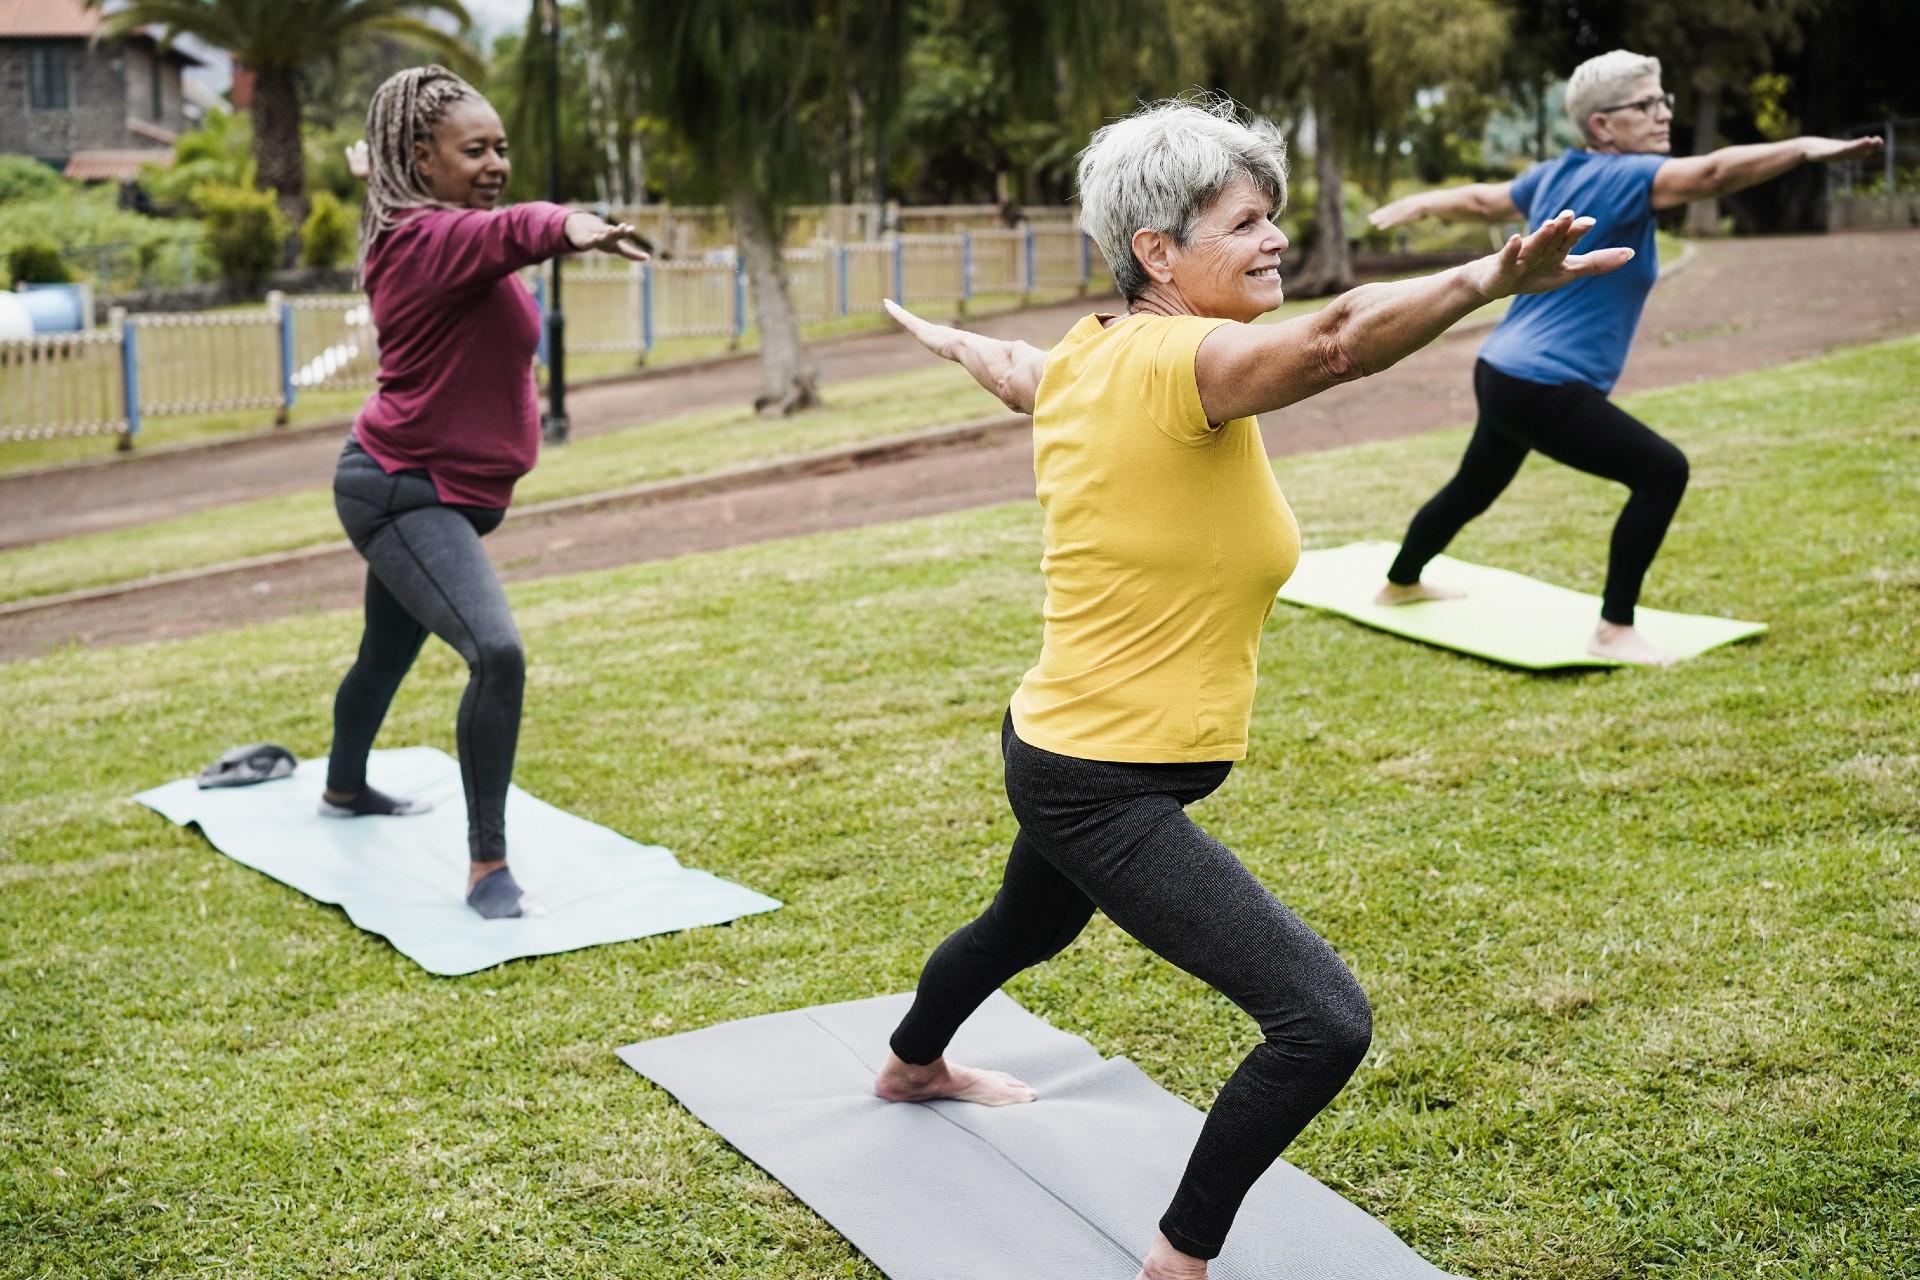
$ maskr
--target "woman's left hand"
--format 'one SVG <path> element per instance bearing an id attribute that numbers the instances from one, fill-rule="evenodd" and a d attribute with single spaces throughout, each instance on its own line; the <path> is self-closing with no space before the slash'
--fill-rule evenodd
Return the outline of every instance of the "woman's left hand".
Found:
<path id="1" fill-rule="evenodd" d="M 564 225 L 564 232 L 570 246 L 577 251 L 598 250 L 615 253 L 634 262 L 646 262 L 651 256 L 633 240 L 635 229 L 631 224 L 610 224 L 593 213 L 576 212 L 569 215 Z"/>
<path id="2" fill-rule="evenodd" d="M 1527 237 L 1513 236 L 1499 252 L 1472 264 L 1479 269 L 1475 285 L 1489 301 L 1515 294 L 1534 294 L 1552 291 L 1576 280 L 1608 273 L 1626 264 L 1634 256 L 1633 249 L 1623 247 L 1604 249 L 1581 255 L 1571 255 L 1572 247 L 1596 224 L 1593 218 L 1577 217 L 1570 209 L 1549 220 Z"/>

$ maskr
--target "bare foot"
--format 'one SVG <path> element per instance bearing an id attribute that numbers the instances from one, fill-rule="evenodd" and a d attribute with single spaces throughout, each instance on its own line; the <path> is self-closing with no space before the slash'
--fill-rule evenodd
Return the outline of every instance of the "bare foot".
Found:
<path id="1" fill-rule="evenodd" d="M 1181 1252 L 1169 1243 L 1164 1235 L 1157 1236 L 1145 1260 L 1137 1280 L 1207 1280 L 1208 1270 L 1206 1261 Z"/>
<path id="2" fill-rule="evenodd" d="M 1597 626 L 1586 650 L 1591 655 L 1632 664 L 1668 667 L 1674 666 L 1678 658 L 1656 647 L 1632 626 L 1623 626 L 1602 620 Z"/>
<path id="3" fill-rule="evenodd" d="M 1462 590 L 1436 586 L 1423 581 L 1408 585 L 1397 584 L 1390 581 L 1376 595 L 1374 603 L 1385 606 L 1401 605 L 1415 602 L 1447 600 L 1463 598 L 1467 593 Z"/>
<path id="4" fill-rule="evenodd" d="M 889 1102 L 918 1102 L 939 1099 L 952 1099 L 994 1106 L 1033 1102 L 1038 1095 L 1031 1087 L 1004 1072 L 969 1067 L 949 1062 L 943 1058 L 924 1065 L 908 1064 L 890 1052 L 874 1085 L 876 1095 Z"/>

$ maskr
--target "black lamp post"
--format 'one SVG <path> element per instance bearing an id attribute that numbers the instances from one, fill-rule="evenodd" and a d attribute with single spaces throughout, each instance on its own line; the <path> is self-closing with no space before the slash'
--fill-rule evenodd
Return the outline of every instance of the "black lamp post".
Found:
<path id="1" fill-rule="evenodd" d="M 562 257 L 552 259 L 546 315 L 549 407 L 542 421 L 543 440 L 554 445 L 567 442 L 570 424 L 565 407 L 565 322 L 562 307 Z M 549 162 L 549 200 L 562 203 L 560 144 L 560 60 L 561 18 L 558 0 L 537 0 L 548 37 L 547 113 Z"/>

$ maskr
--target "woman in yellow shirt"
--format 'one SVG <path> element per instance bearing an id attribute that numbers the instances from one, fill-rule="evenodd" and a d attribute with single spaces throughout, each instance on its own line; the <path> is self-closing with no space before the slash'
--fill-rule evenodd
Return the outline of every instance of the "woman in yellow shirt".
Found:
<path id="1" fill-rule="evenodd" d="M 1037 492 L 1045 513 L 1045 632 L 1040 659 L 1019 684 L 1002 730 L 1006 788 L 1020 826 L 994 903 L 934 951 L 875 1088 L 890 1101 L 954 1098 L 993 1105 L 1031 1101 L 1035 1093 L 1010 1075 L 945 1061 L 944 1049 L 964 1019 L 1010 976 L 1063 950 L 1098 909 L 1152 950 L 1221 991 L 1255 1019 L 1264 1035 L 1220 1091 L 1140 1274 L 1147 1280 L 1203 1278 L 1246 1192 L 1362 1061 L 1372 1033 L 1369 1002 L 1335 952 L 1183 811 L 1218 788 L 1245 753 L 1260 630 L 1299 553 L 1297 527 L 1276 483 L 1253 416 L 1391 365 L 1494 297 L 1547 290 L 1624 265 L 1630 249 L 1568 257 L 1590 222 L 1566 213 L 1481 261 L 1421 280 L 1356 288 L 1314 316 L 1262 327 L 1250 323 L 1282 301 L 1279 259 L 1288 242 L 1273 222 L 1285 200 L 1285 143 L 1266 121 L 1244 121 L 1229 99 L 1156 103 L 1097 132 L 1079 164 L 1083 224 L 1111 265 L 1127 314 L 1087 316 L 1049 354 L 926 323 L 890 305 L 893 315 L 936 353 L 958 361 L 1013 408 L 1033 412 Z"/>

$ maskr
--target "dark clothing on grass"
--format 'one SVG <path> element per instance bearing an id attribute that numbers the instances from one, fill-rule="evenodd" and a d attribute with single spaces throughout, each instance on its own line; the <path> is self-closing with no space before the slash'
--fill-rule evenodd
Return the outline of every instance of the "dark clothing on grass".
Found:
<path id="1" fill-rule="evenodd" d="M 1415 516 L 1387 578 L 1400 586 L 1417 583 L 1426 564 L 1443 550 L 1469 521 L 1482 514 L 1510 483 L 1531 450 L 1577 469 L 1627 486 L 1632 493 L 1614 528 L 1601 616 L 1608 622 L 1631 627 L 1644 579 L 1684 494 L 1690 470 L 1683 452 L 1608 400 L 1599 389 L 1578 380 L 1554 385 L 1510 377 L 1483 360 L 1475 365 L 1474 383 L 1480 417 L 1457 474 Z"/>
<path id="2" fill-rule="evenodd" d="M 935 1061 L 972 1010 L 1013 975 L 1060 952 L 1079 934 L 1097 908 L 1154 952 L 1215 987 L 1256 1020 L 1264 1036 L 1221 1089 L 1160 1228 L 1177 1250 L 1202 1258 L 1216 1257 L 1244 1195 L 1313 1116 L 1333 1098 L 1360 1063 L 1371 1039 L 1371 1012 L 1365 995 L 1336 953 L 1251 874 L 1230 850 L 1198 828 L 1183 811 L 1225 782 L 1231 763 L 1113 763 L 1056 755 L 1020 740 L 1009 716 L 1002 730 L 1006 790 L 1019 825 L 999 892 L 984 914 L 946 939 L 927 962 L 912 1008 L 892 1038 L 892 1051 L 909 1064 Z"/>
<path id="3" fill-rule="evenodd" d="M 366 622 L 358 657 L 338 690 L 327 786 L 336 793 L 354 793 L 366 784 L 366 759 L 393 697 L 429 632 L 449 643 L 469 665 L 470 676 L 456 721 L 458 754 L 469 817 L 470 857 L 479 862 L 506 857 L 504 806 L 517 744 L 525 670 L 524 649 L 498 579 L 479 541 L 503 521 L 505 509 L 443 503 L 426 470 L 387 471 L 351 438 L 339 460 L 334 485 L 336 508 L 350 539 L 367 561 Z"/>

